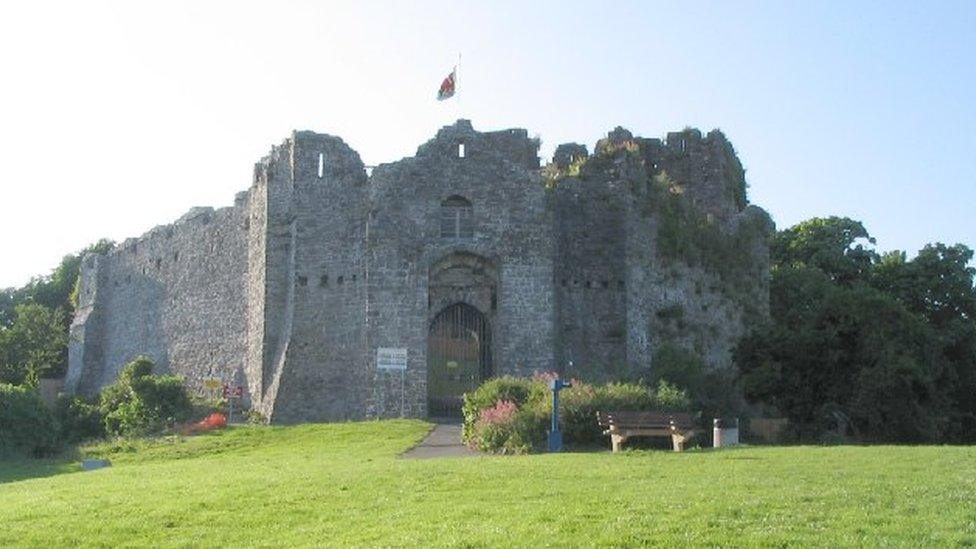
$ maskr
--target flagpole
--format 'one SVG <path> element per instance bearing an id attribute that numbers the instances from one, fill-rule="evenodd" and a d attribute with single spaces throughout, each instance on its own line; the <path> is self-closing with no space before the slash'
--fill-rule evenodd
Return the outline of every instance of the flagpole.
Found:
<path id="1" fill-rule="evenodd" d="M 457 63 L 455 67 L 455 86 L 456 106 L 456 120 L 454 121 L 461 119 L 461 110 L 459 92 L 459 72 L 461 60 L 461 54 L 459 50 L 457 58 Z"/>

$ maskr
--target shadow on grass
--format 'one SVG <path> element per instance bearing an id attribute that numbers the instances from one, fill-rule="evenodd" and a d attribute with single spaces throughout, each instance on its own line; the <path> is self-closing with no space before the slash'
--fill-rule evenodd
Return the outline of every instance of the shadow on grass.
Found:
<path id="1" fill-rule="evenodd" d="M 8 457 L 0 458 L 0 484 L 21 481 L 36 478 L 48 477 L 61 474 L 76 472 L 81 470 L 78 460 L 72 455 L 63 455 L 52 458 L 14 458 Z"/>

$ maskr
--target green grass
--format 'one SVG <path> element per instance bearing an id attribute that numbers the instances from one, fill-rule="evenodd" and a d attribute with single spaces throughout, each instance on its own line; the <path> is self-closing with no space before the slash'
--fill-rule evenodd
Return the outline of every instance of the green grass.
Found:
<path id="1" fill-rule="evenodd" d="M 373 546 L 464 545 L 468 546 L 611 545 L 973 545 L 976 541 L 976 447 L 776 447 L 687 452 L 647 451 L 405 461 L 395 456 L 423 437 L 430 425 L 404 420 L 290 427 L 242 427 L 191 439 L 104 445 L 87 450 L 113 460 L 112 468 L 91 472 L 67 472 L 78 466 L 55 462 L 21 463 L 19 473 L 9 474 L 10 462 L 0 463 L 0 547 L 9 546 Z M 26 479 L 33 467 L 38 475 L 63 474 Z"/>

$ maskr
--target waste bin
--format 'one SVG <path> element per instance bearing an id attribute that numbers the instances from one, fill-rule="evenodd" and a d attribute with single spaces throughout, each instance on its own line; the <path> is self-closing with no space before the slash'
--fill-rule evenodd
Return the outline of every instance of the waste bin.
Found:
<path id="1" fill-rule="evenodd" d="M 717 448 L 720 447 L 739 445 L 739 433 L 738 418 L 715 418 L 713 421 L 713 446 Z"/>

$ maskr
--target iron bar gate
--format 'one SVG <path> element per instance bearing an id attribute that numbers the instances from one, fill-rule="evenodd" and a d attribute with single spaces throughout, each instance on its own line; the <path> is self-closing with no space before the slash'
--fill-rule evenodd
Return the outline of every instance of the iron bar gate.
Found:
<path id="1" fill-rule="evenodd" d="M 428 365 L 428 415 L 433 416 L 460 416 L 463 393 L 474 390 L 483 381 L 492 376 L 491 333 L 487 318 L 476 308 L 465 303 L 457 303 L 442 310 L 432 321 L 429 329 L 427 361 Z"/>

